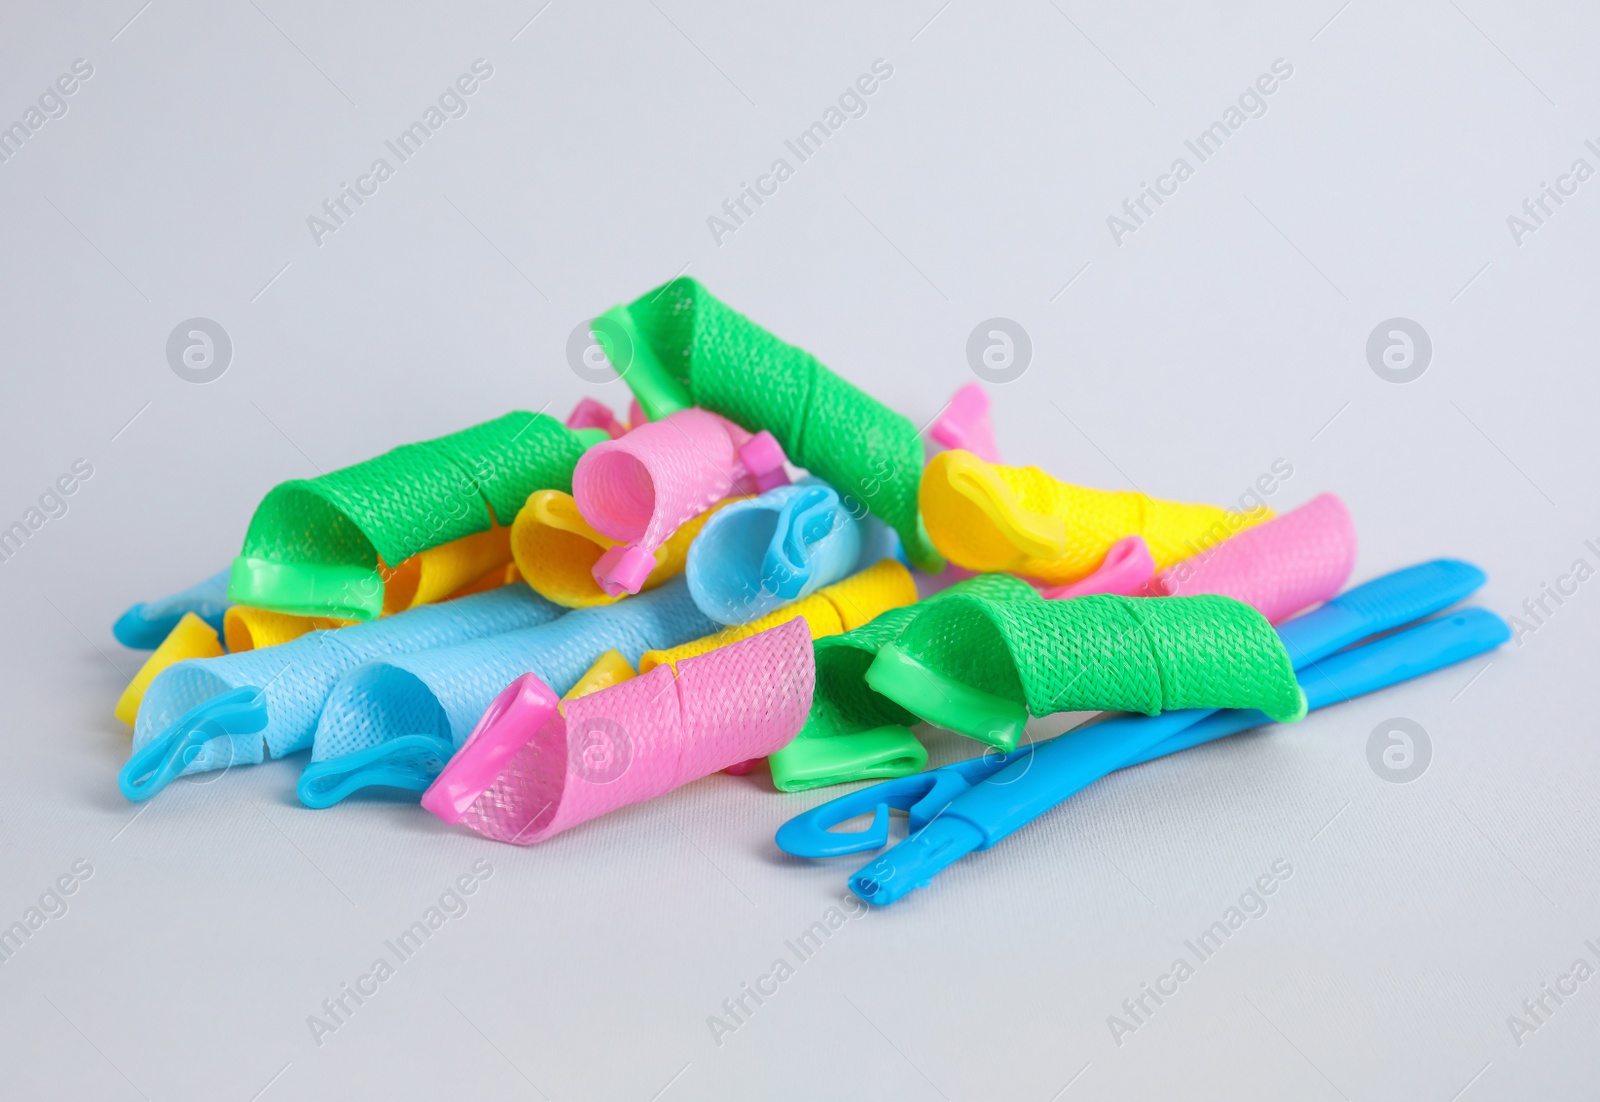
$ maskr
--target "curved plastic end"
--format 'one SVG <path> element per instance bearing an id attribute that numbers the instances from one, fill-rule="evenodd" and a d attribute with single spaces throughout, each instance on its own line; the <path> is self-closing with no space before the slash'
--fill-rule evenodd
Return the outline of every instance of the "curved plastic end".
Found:
<path id="1" fill-rule="evenodd" d="M 1028 557 L 1048 560 L 1061 557 L 1066 547 L 1066 525 L 1061 517 L 1032 512 L 1021 505 L 1012 489 L 985 463 L 970 453 L 958 450 L 945 453 L 934 461 L 942 462 L 944 474 L 951 489 L 978 507 L 1010 543 Z"/>
<path id="2" fill-rule="evenodd" d="M 875 906 L 887 906 L 915 890 L 927 886 L 935 875 L 967 854 L 982 847 L 983 837 L 976 827 L 959 819 L 946 817 L 936 820 L 851 876 L 848 883 L 850 890 L 865 902 Z"/>
<path id="3" fill-rule="evenodd" d="M 603 403 L 589 397 L 584 397 L 578 401 L 564 423 L 571 430 L 602 429 L 610 439 L 618 438 L 626 432 L 626 427 L 619 422 L 610 408 Z"/>
<path id="4" fill-rule="evenodd" d="M 927 767 L 928 751 L 907 727 L 887 725 L 864 731 L 815 737 L 798 737 L 770 757 L 774 785 L 779 791 L 792 792 L 860 780 L 895 778 L 917 773 Z"/>
<path id="5" fill-rule="evenodd" d="M 1028 716 L 1022 705 L 955 680 L 931 669 L 893 643 L 882 648 L 867 671 L 866 680 L 870 687 L 929 723 L 968 736 L 1005 751 L 1013 750 L 1019 744 Z"/>
<path id="6" fill-rule="evenodd" d="M 112 633 L 119 644 L 130 649 L 153 650 L 163 641 L 180 619 L 180 615 L 168 615 L 149 619 L 143 615 L 146 604 L 140 603 L 132 606 L 119 617 L 112 628 Z"/>
<path id="7" fill-rule="evenodd" d="M 240 687 L 206 700 L 176 720 L 147 744 L 133 753 L 118 774 L 117 785 L 122 794 L 131 802 L 143 802 L 164 789 L 192 763 L 200 748 L 215 738 L 259 732 L 267 726 L 268 711 L 264 693 L 254 687 Z"/>
<path id="8" fill-rule="evenodd" d="M 297 785 L 298 796 L 305 806 L 316 809 L 329 808 L 362 788 L 378 787 L 421 792 L 429 787 L 451 756 L 453 749 L 448 740 L 435 735 L 413 734 L 392 739 L 374 747 L 307 765 Z"/>
<path id="9" fill-rule="evenodd" d="M 794 856 L 816 858 L 839 856 L 880 848 L 887 844 L 889 835 L 889 805 L 879 802 L 873 810 L 873 819 L 870 826 L 860 831 L 833 831 L 810 812 L 795 817 L 781 825 L 775 835 L 775 843 L 781 850 Z M 830 807 L 825 804 L 815 811 Z"/>
<path id="10" fill-rule="evenodd" d="M 494 783 L 506 764 L 558 710 L 558 695 L 534 674 L 528 673 L 511 682 L 492 702 L 459 751 L 448 762 L 420 799 L 423 806 L 447 824 L 456 825 L 479 796 Z"/>
<path id="11" fill-rule="evenodd" d="M 234 560 L 228 588 L 228 598 L 235 603 L 262 607 L 278 612 L 361 621 L 374 619 L 382 612 L 385 585 L 378 569 L 360 566 L 314 563 L 287 563 L 241 555 Z"/>
<path id="12" fill-rule="evenodd" d="M 632 392 L 645 415 L 653 422 L 693 405 L 693 400 L 685 387 L 665 369 L 635 324 L 626 305 L 619 305 L 605 312 L 593 323 L 592 332 L 615 370 Z"/>
<path id="13" fill-rule="evenodd" d="M 587 427 L 574 430 L 574 435 L 582 446 L 586 450 L 598 444 L 614 438 L 606 429 L 599 427 Z"/>
<path id="14" fill-rule="evenodd" d="M 1043 589 L 1041 594 L 1048 599 L 1061 599 L 1094 594 L 1112 594 L 1126 596 L 1140 595 L 1155 578 L 1155 562 L 1142 536 L 1132 535 L 1119 540 L 1108 550 L 1101 564 L 1093 573 L 1075 583 Z"/>
<path id="15" fill-rule="evenodd" d="M 750 438 L 738 451 L 740 461 L 755 482 L 759 491 L 764 492 L 791 483 L 785 467 L 786 459 L 784 451 L 769 431 L 762 430 Z"/>
<path id="16" fill-rule="evenodd" d="M 637 594 L 657 564 L 657 557 L 638 545 L 613 547 L 604 552 L 596 562 L 592 571 L 595 581 L 607 595 L 615 598 L 628 594 Z"/>
<path id="17" fill-rule="evenodd" d="M 1304 690 L 1301 687 L 1298 691 L 1298 707 L 1292 714 L 1285 715 L 1278 721 L 1288 723 L 1298 722 L 1307 715 L 1309 708 L 1308 700 Z"/>
<path id="18" fill-rule="evenodd" d="M 945 410 L 935 421 L 929 435 L 944 448 L 965 450 L 990 463 L 999 463 L 1000 459 L 991 423 L 989 399 L 981 384 L 974 382 L 965 385 L 955 393 Z"/>
<path id="19" fill-rule="evenodd" d="M 623 654 L 613 648 L 602 653 L 564 696 L 564 700 L 575 700 L 634 678 L 638 674 Z"/>

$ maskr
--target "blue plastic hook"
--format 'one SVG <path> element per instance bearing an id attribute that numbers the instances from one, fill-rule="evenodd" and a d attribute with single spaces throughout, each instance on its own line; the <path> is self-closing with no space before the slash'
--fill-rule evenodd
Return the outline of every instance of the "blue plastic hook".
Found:
<path id="1" fill-rule="evenodd" d="M 215 738 L 261 732 L 268 723 L 268 711 L 264 693 L 255 687 L 240 687 L 211 698 L 192 708 L 133 755 L 119 772 L 117 781 L 120 792 L 130 801 L 142 802 L 164 789 L 193 762 L 201 747 Z"/>
<path id="2" fill-rule="evenodd" d="M 307 765 L 297 785 L 297 792 L 303 804 L 318 809 L 330 807 L 362 788 L 383 787 L 419 792 L 427 789 L 453 755 L 454 749 L 449 740 L 436 735 L 417 733 L 392 739 L 374 747 Z"/>

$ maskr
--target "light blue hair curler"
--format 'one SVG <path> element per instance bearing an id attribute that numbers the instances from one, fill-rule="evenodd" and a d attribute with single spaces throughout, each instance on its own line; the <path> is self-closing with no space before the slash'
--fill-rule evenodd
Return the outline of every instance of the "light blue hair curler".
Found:
<path id="1" fill-rule="evenodd" d="M 567 611 L 518 584 L 455 600 L 412 609 L 387 618 L 337 629 L 315 631 L 280 645 L 218 657 L 181 661 L 159 674 L 146 691 L 135 728 L 133 754 L 118 776 L 118 787 L 129 800 L 145 801 L 180 775 L 262 762 L 264 752 L 274 758 L 310 748 L 324 702 L 339 679 L 348 671 L 377 658 L 455 644 L 552 621 Z"/>
<path id="2" fill-rule="evenodd" d="M 192 611 L 205 621 L 222 637 L 224 613 L 233 603 L 226 596 L 231 567 L 195 585 L 159 600 L 135 604 L 125 611 L 112 627 L 113 635 L 121 645 L 132 649 L 153 650 L 161 644 L 185 613 Z"/>
<path id="3" fill-rule="evenodd" d="M 749 623 L 848 576 L 878 560 L 896 555 L 899 540 L 884 522 L 863 512 L 854 516 L 831 486 L 815 477 L 765 492 L 757 497 L 729 504 L 709 518 L 690 548 L 685 571 L 690 593 L 700 610 L 723 626 Z"/>
<path id="4" fill-rule="evenodd" d="M 315 809 L 331 806 L 359 789 L 378 786 L 421 793 L 460 747 L 492 701 L 510 683 L 530 671 L 559 695 L 568 692 L 600 654 L 615 648 L 635 667 L 645 651 L 670 647 L 710 634 L 718 626 L 697 609 L 681 577 L 656 589 L 612 604 L 576 610 L 548 624 L 449 647 L 377 660 L 348 673 L 331 692 L 316 729 L 311 763 L 303 773 L 297 790 L 303 803 Z"/>

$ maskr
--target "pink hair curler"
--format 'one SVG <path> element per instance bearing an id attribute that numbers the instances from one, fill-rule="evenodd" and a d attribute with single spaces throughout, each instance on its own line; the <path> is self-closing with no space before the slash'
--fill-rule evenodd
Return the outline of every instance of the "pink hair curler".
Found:
<path id="1" fill-rule="evenodd" d="M 678 663 L 676 680 L 671 666 L 661 665 L 644 675 L 557 706 L 554 694 L 530 673 L 512 684 L 490 708 L 472 735 L 423 797 L 423 805 L 447 823 L 457 823 L 494 840 L 527 846 L 606 813 L 665 794 L 703 776 L 771 754 L 789 742 L 805 723 L 814 689 L 815 667 L 810 635 L 804 621 L 797 618 L 745 640 Z"/>
<path id="2" fill-rule="evenodd" d="M 990 417 L 990 403 L 986 392 L 978 382 L 965 384 L 958 390 L 931 427 L 930 437 L 945 449 L 963 449 L 990 463 L 999 463 L 1000 459 Z"/>
<path id="3" fill-rule="evenodd" d="M 599 428 L 606 432 L 611 439 L 619 438 L 627 431 L 627 427 L 618 421 L 613 411 L 606 405 L 594 399 L 585 397 L 578 402 L 563 423 L 571 429 Z"/>
<path id="4" fill-rule="evenodd" d="M 1154 560 L 1144 539 L 1136 534 L 1120 539 L 1110 547 L 1100 565 L 1090 575 L 1072 583 L 1056 586 L 1040 586 L 1042 595 L 1049 599 L 1062 599 L 1093 594 L 1141 595 L 1152 582 L 1155 572 Z"/>
<path id="5" fill-rule="evenodd" d="M 690 408 L 633 429 L 621 438 L 596 444 L 579 461 L 573 475 L 573 495 L 580 514 L 598 533 L 620 542 L 601 556 L 592 570 L 596 581 L 609 596 L 637 593 L 656 564 L 655 552 L 679 527 L 727 497 L 756 493 L 788 483 L 784 453 L 769 432 L 749 433 L 725 419 L 697 408 Z"/>
<path id="6" fill-rule="evenodd" d="M 1339 497 L 1325 493 L 1297 508 L 1261 525 L 1242 531 L 1213 548 L 1171 566 L 1157 575 L 1145 592 L 1152 596 L 1182 596 L 1213 594 L 1233 597 L 1256 607 L 1269 621 L 1277 624 L 1297 612 L 1335 596 L 1348 579 L 1353 568 L 1357 542 L 1354 524 Z"/>

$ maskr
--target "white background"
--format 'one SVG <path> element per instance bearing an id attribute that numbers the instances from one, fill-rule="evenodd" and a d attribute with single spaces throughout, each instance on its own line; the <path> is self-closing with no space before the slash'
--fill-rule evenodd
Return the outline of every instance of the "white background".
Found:
<path id="1" fill-rule="evenodd" d="M 449 829 L 408 803 L 364 800 L 313 813 L 293 797 L 300 758 L 180 784 L 138 809 L 113 784 L 129 743 L 110 708 L 142 657 L 115 645 L 108 627 L 126 605 L 186 586 L 227 564 L 266 489 L 520 408 L 564 412 L 585 392 L 623 406 L 623 386 L 583 384 L 564 358 L 574 326 L 682 271 L 922 424 L 970 374 L 965 342 L 982 319 L 1015 318 L 1034 342 L 1028 371 L 992 393 L 1003 454 L 1073 481 L 1191 500 L 1232 501 L 1279 458 L 1294 470 L 1270 500 L 1280 510 L 1332 489 L 1352 508 L 1362 540 L 1357 580 L 1440 554 L 1472 559 L 1491 574 L 1480 602 L 1508 616 L 1600 543 L 1593 434 L 1600 181 L 1587 182 L 1519 245 L 1506 218 L 1600 139 L 1599 16 L 1574 4 L 1453 1 L 1106 6 L 1059 0 L 732 5 L 686 0 L 411 5 L 119 2 L 6 7 L 0 21 L 0 124 L 19 117 L 79 57 L 95 74 L 0 170 L 0 521 L 9 524 L 80 457 L 95 473 L 1 568 L 0 924 L 10 924 L 80 857 L 94 874 L 0 972 L 0 1098 L 205 1099 L 519 1097 L 570 1099 L 1510 1099 L 1587 1097 L 1599 1074 L 1600 977 L 1517 1044 L 1506 1019 L 1600 940 L 1593 692 L 1600 582 L 1589 580 L 1519 645 L 1409 686 L 1113 777 L 897 906 L 850 923 L 720 1046 L 706 1022 L 834 903 L 859 859 L 808 865 L 775 851 L 776 825 L 834 792 L 774 795 L 765 774 L 714 778 L 523 851 Z M 1270 905 L 1120 1046 L 1106 1020 L 1280 856 L 1295 869 Z M 494 868 L 470 907 L 319 1047 L 306 1021 L 480 857 Z M 319 247 L 305 222 L 479 57 L 495 67 L 468 105 Z M 717 245 L 705 221 L 881 57 L 894 75 L 743 227 Z M 235 358 L 216 383 L 183 382 L 164 358 L 173 326 L 200 315 L 227 328 Z M 1431 334 L 1434 359 L 1415 383 L 1387 383 L 1366 362 L 1368 333 L 1398 315 Z M 1368 734 L 1395 715 L 1425 727 L 1434 759 L 1414 783 L 1386 783 L 1367 764 Z M 1280 57 L 1294 73 L 1206 164 L 1183 148 Z M 1136 234 L 1115 243 L 1106 218 L 1181 155 L 1195 174 Z M 972 752 L 933 737 L 940 761 Z"/>

